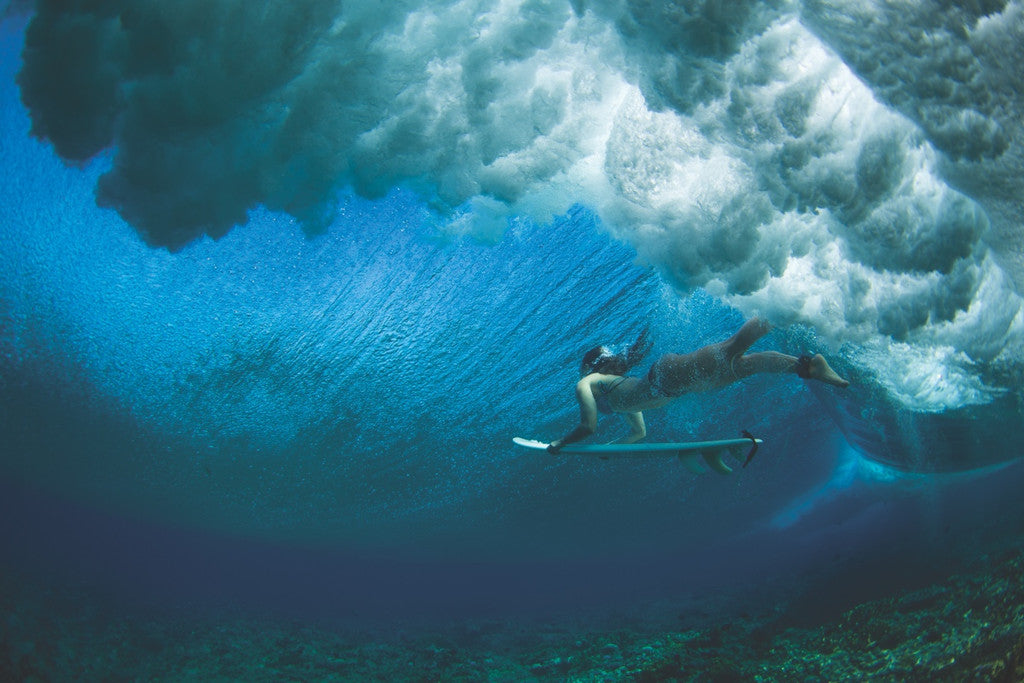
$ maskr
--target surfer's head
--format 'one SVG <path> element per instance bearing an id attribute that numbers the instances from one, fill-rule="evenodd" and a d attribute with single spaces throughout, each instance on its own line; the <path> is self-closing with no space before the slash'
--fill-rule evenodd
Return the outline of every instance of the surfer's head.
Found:
<path id="1" fill-rule="evenodd" d="M 634 343 L 622 354 L 615 354 L 608 346 L 598 346 L 589 350 L 584 354 L 580 368 L 581 376 L 596 373 L 618 375 L 623 375 L 643 359 L 651 347 L 648 337 L 648 330 L 645 328 Z"/>
<path id="2" fill-rule="evenodd" d="M 625 360 L 622 356 L 615 354 L 606 346 L 599 346 L 586 351 L 581 362 L 580 373 L 583 376 L 593 373 L 612 374 L 622 374 L 628 369 L 625 364 Z"/>

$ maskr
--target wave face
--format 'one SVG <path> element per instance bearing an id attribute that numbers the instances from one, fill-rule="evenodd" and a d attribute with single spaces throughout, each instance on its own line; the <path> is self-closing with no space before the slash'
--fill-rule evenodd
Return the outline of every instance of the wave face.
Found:
<path id="1" fill-rule="evenodd" d="M 554 556 L 636 552 L 720 536 L 768 516 L 829 477 L 839 455 L 833 423 L 869 458 L 918 473 L 972 469 L 1015 457 L 986 435 L 1021 426 L 1023 253 L 1020 70 L 1024 13 L 1018 1 L 945 11 L 925 2 L 909 14 L 883 3 L 755 2 L 716 3 L 463 1 L 422 3 L 81 1 L 71 5 L 39 1 L 33 15 L 4 23 L 2 107 L 5 222 L 0 227 L 0 337 L 5 471 L 17 477 L 145 515 L 240 533 L 406 552 Z M 652 440 L 724 439 L 748 428 L 770 442 L 757 460 L 785 457 L 785 466 L 766 466 L 751 495 L 740 478 L 708 486 L 674 464 L 572 463 L 513 451 L 512 435 L 554 439 L 575 421 L 571 390 L 581 352 L 597 343 L 626 344 L 648 323 L 659 354 L 724 339 L 755 313 L 778 325 L 763 345 L 785 351 L 824 350 L 857 385 L 841 398 L 829 389 L 816 400 L 801 382 L 759 377 L 723 392 L 687 398 L 648 420 Z"/>
<path id="2" fill-rule="evenodd" d="M 729 335 L 743 319 L 705 294 L 681 302 L 623 245 L 597 232 L 593 215 L 579 208 L 551 226 L 513 225 L 499 244 L 441 243 L 421 227 L 424 207 L 403 193 L 375 203 L 351 198 L 328 233 L 311 241 L 288 219 L 260 213 L 245 229 L 172 255 L 145 247 L 113 216 L 63 197 L 52 185 L 38 183 L 52 212 L 22 234 L 4 286 L 10 312 L 5 430 L 17 438 L 6 463 L 21 477 L 151 515 L 274 538 L 345 541 L 377 549 L 414 548 L 430 552 L 467 543 L 483 554 L 529 550 L 543 554 L 654 543 L 659 536 L 677 537 L 676 520 L 653 521 L 666 507 L 690 515 L 712 505 L 713 495 L 699 492 L 691 475 L 674 462 L 638 469 L 626 463 L 572 463 L 515 450 L 510 437 L 519 434 L 553 439 L 576 420 L 571 392 L 581 351 L 598 343 L 628 343 L 647 320 L 660 344 L 697 345 Z M 649 419 L 652 439 L 699 439 L 771 426 L 782 448 L 792 419 L 809 419 L 827 443 L 827 420 L 807 414 L 814 399 L 798 383 L 768 379 L 754 386 L 759 401 L 748 407 L 741 398 L 749 386 L 681 402 L 663 419 Z M 799 482 L 779 480 L 776 494 L 751 504 L 765 508 L 799 490 Z M 44 157 L 37 172 L 73 182 L 78 176 Z M 638 542 L 632 526 L 639 517 L 653 524 Z M 611 439 L 625 427 L 610 420 L 601 431 Z M 826 459 L 807 476 L 827 476 Z M 579 501 L 604 501 L 599 511 Z"/>

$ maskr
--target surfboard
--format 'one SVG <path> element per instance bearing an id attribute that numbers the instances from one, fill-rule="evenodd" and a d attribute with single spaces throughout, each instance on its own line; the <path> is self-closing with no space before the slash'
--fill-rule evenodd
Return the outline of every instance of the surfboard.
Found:
<path id="1" fill-rule="evenodd" d="M 733 470 L 721 460 L 723 453 L 729 453 L 741 460 L 745 449 L 750 448 L 751 452 L 745 457 L 744 468 L 752 457 L 757 447 L 764 440 L 756 438 L 739 438 L 721 440 L 694 442 L 664 443 L 604 444 L 569 445 L 559 450 L 557 455 L 592 455 L 604 459 L 612 457 L 629 458 L 656 457 L 678 457 L 694 472 L 705 472 L 696 460 L 699 455 L 710 468 L 722 474 L 730 474 Z M 516 445 L 530 449 L 547 451 L 548 443 L 514 436 L 513 441 Z"/>

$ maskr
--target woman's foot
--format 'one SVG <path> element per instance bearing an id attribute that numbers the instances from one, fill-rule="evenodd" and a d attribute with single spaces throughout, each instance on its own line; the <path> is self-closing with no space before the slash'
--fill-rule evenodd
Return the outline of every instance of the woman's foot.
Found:
<path id="1" fill-rule="evenodd" d="M 798 361 L 797 372 L 801 377 L 818 380 L 840 388 L 845 388 L 849 386 L 850 382 L 838 375 L 829 365 L 824 357 L 820 354 L 817 354 L 812 357 L 803 356 Z"/>

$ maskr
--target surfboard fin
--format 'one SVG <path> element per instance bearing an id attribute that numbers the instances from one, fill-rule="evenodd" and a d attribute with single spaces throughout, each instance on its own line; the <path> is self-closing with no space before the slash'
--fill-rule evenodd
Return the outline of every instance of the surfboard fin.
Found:
<path id="1" fill-rule="evenodd" d="M 726 475 L 730 474 L 734 471 L 722 461 L 722 450 L 706 450 L 701 452 L 702 457 L 711 469 L 721 474 Z"/>
<path id="2" fill-rule="evenodd" d="M 679 452 L 678 457 L 691 472 L 695 474 L 704 474 L 706 471 L 697 460 L 697 452 Z"/>

